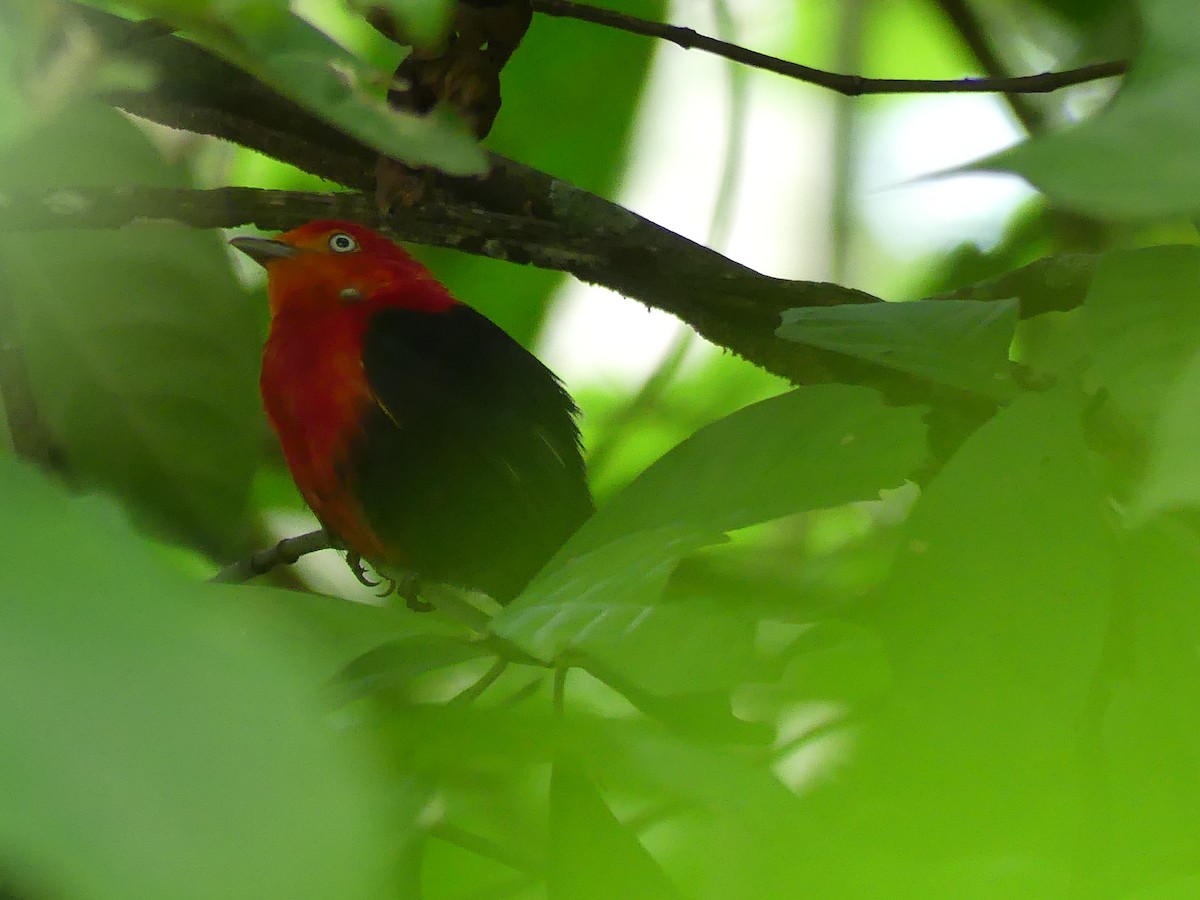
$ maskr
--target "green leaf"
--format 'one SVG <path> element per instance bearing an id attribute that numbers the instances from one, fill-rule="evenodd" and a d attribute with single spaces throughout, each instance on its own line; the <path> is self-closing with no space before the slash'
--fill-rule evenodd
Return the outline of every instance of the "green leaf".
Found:
<path id="1" fill-rule="evenodd" d="M 832 507 L 858 500 L 878 499 L 880 489 L 897 486 L 917 467 L 925 452 L 921 409 L 886 407 L 875 390 L 841 385 L 805 387 L 750 405 L 701 429 L 661 458 L 587 522 L 548 566 L 548 571 L 574 556 L 621 536 L 665 527 L 707 534 L 734 530 L 804 510 Z"/>
<path id="2" fill-rule="evenodd" d="M 722 817 L 738 810 L 798 809 L 801 801 L 789 791 L 770 769 L 744 754 L 696 742 L 667 731 L 644 720 L 589 717 L 575 714 L 567 717 L 564 735 L 572 752 L 591 777 L 604 784 L 616 783 L 653 796 L 697 806 Z"/>
<path id="3" fill-rule="evenodd" d="M 463 638 L 431 634 L 415 634 L 382 643 L 350 661 L 338 675 L 339 682 L 353 694 L 385 693 L 390 694 L 403 694 L 408 684 L 421 675 L 471 660 L 491 655 L 488 649 L 480 644 Z"/>
<path id="4" fill-rule="evenodd" d="M 1186 363 L 1177 381 L 1166 390 L 1162 399 L 1163 410 L 1151 432 L 1150 443 L 1143 473 L 1131 502 L 1129 512 L 1132 519 L 1143 521 L 1158 511 L 1200 506 L 1200 459 L 1196 450 L 1200 447 L 1200 350 Z"/>
<path id="5" fill-rule="evenodd" d="M 1009 351 L 1018 317 L 1018 302 L 1012 299 L 994 302 L 964 300 L 946 301 L 923 300 L 899 303 L 868 304 L 825 308 L 798 308 L 785 311 L 776 334 L 789 340 L 859 358 L 944 385 L 1002 398 L 1012 396 L 1012 386 L 1008 379 Z"/>
<path id="6" fill-rule="evenodd" d="M 1011 171 L 1023 176 L 1060 205 L 1102 218 L 1134 219 L 1196 213 L 1200 208 L 1200 174 L 1194 162 L 1200 152 L 1200 120 L 1186 112 L 1200 105 L 1200 31 L 1192 27 L 1195 10 L 1192 0 L 1140 0 L 1137 5 L 1141 12 L 1140 47 L 1132 69 L 1112 103 L 1101 113 L 1066 132 L 1035 138 L 980 162 L 978 167 Z"/>
<path id="7" fill-rule="evenodd" d="M 456 116 L 438 115 L 420 116 L 392 109 L 384 97 L 393 75 L 392 69 L 381 70 L 345 49 L 331 37 L 289 9 L 287 2 L 248 0 L 212 0 L 200 6 L 190 0 L 142 0 L 136 5 L 148 14 L 163 19 L 189 31 L 195 39 L 346 134 L 385 154 L 413 165 L 434 167 L 458 176 L 483 174 L 487 168 L 486 155 L 467 126 Z M 414 21 L 427 22 L 423 15 Z"/>
<path id="8" fill-rule="evenodd" d="M 373 71 L 362 61 L 340 48 L 332 39 L 292 13 L 280 18 L 265 37 L 240 34 L 247 49 L 219 43 L 214 47 L 226 57 L 351 137 L 357 138 L 382 153 L 416 166 L 430 166 L 457 176 L 478 175 L 487 171 L 486 155 L 464 121 L 450 114 L 417 115 L 392 109 L 379 91 L 370 89 L 372 80 L 390 83 L 391 73 Z"/>
<path id="9" fill-rule="evenodd" d="M 451 25 L 455 4 L 449 0 L 352 0 L 352 5 L 360 9 L 380 9 L 386 11 L 400 26 L 401 31 L 417 48 L 432 48 L 440 45 Z"/>
<path id="10" fill-rule="evenodd" d="M 342 598 L 270 587 L 260 583 L 227 586 L 218 598 L 230 606 L 257 611 L 266 619 L 279 625 L 281 638 L 303 641 L 321 652 L 331 674 L 363 655 L 386 643 L 420 637 L 449 640 L 466 636 L 465 630 L 441 617 L 414 613 L 404 607 L 403 602 L 363 603 Z"/>
<path id="11" fill-rule="evenodd" d="M 549 834 L 550 838 L 547 889 L 548 900 L 598 900 L 618 897 L 630 900 L 667 900 L 681 896 L 659 865 L 638 840 L 615 816 L 589 779 L 569 760 L 560 755 L 551 773 Z"/>
<path id="12" fill-rule="evenodd" d="M 0 578 L 0 796 L 0 841 L 6 862 L 31 885 L 44 885 L 48 896 L 146 898 L 300 898 L 383 897 L 391 881 L 393 825 L 379 801 L 383 785 L 364 746 L 332 728 L 320 698 L 326 672 L 300 644 L 282 640 L 255 615 L 209 605 L 215 590 L 182 581 L 159 563 L 114 507 L 96 498 L 70 499 L 31 468 L 0 459 Z"/>
<path id="13" fill-rule="evenodd" d="M 141 225 L 117 231 L 68 231 L 0 235 L 0 288 L 16 314 L 19 342 L 41 417 L 61 445 L 70 472 L 84 484 L 101 486 L 120 494 L 160 529 L 220 552 L 238 544 L 263 430 L 256 385 L 259 344 L 255 311 L 235 280 L 225 251 L 215 234 L 164 225 Z M 0 186 L 150 184 L 182 187 L 182 174 L 166 165 L 145 138 L 128 120 L 106 107 L 79 104 L 0 157 Z"/>
<path id="14" fill-rule="evenodd" d="M 863 836 L 861 846 L 891 846 L 905 834 L 931 853 L 1012 854 L 1020 848 L 996 842 L 998 835 L 1019 834 L 1048 852 L 1068 835 L 1078 800 L 1073 793 L 1079 725 L 1093 690 L 1111 613 L 1111 552 L 1103 523 L 1104 497 L 1092 471 L 1081 428 L 1081 397 L 1068 387 L 1021 397 L 973 434 L 930 485 L 913 510 L 897 562 L 870 623 L 883 635 L 893 670 L 892 701 L 864 746 L 876 777 L 860 783 L 862 803 L 921 814 Z"/>
<path id="15" fill-rule="evenodd" d="M 1134 884 L 1148 885 L 1168 875 L 1196 869 L 1200 855 L 1200 773 L 1194 762 L 1200 755 L 1200 731 L 1197 727 L 1197 711 L 1200 707 L 1200 668 L 1195 651 L 1200 635 L 1200 570 L 1196 563 L 1200 549 L 1194 534 L 1164 519 L 1123 537 L 1116 549 L 1120 610 L 1119 661 L 1107 670 L 1109 693 L 1096 734 L 1101 751 L 1090 758 L 1089 781 L 1098 788 L 1097 807 L 1105 810 L 1104 826 L 1091 832 L 1095 842 L 1088 865 L 1096 886 L 1091 895 L 1116 894 Z M 1145 896 L 1192 896 L 1195 890 L 1177 894 L 1146 892 Z"/>
<path id="16" fill-rule="evenodd" d="M 1094 364 L 1120 413 L 1145 431 L 1158 419 L 1169 387 L 1175 382 L 1200 344 L 1200 248 L 1189 246 L 1162 246 L 1107 254 L 1098 267 L 1083 306 L 1085 329 L 1093 352 Z"/>
<path id="17" fill-rule="evenodd" d="M 740 610 L 686 602 L 660 603 L 660 593 L 678 559 L 710 543 L 719 533 L 800 511 L 877 497 L 880 489 L 898 484 L 918 463 L 924 451 L 919 409 L 886 408 L 873 390 L 841 386 L 803 388 L 750 406 L 702 429 L 668 453 L 588 521 L 511 605 L 493 620 L 493 629 L 542 659 L 551 660 L 570 648 L 586 651 L 649 690 L 669 692 L 687 688 L 687 669 L 703 665 L 703 653 L 731 653 L 744 660 L 748 626 Z M 655 645 L 681 632 L 690 635 L 667 665 Z"/>
<path id="18" fill-rule="evenodd" d="M 564 565 L 546 568 L 515 601 L 493 619 L 492 630 L 540 658 L 551 661 L 568 649 L 585 650 L 619 663 L 621 655 L 620 645 L 651 617 L 666 618 L 668 629 L 687 616 L 687 609 L 660 606 L 656 603 L 674 567 L 682 557 L 720 538 L 664 528 L 628 535 L 571 558 Z"/>

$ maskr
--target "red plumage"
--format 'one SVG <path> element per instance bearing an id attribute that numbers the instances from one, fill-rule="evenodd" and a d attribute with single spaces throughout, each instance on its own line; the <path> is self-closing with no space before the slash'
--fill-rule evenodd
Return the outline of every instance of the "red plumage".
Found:
<path id="1" fill-rule="evenodd" d="M 233 243 L 268 268 L 271 328 L 264 351 L 261 384 L 264 405 L 296 484 L 316 515 L 345 548 L 382 567 L 399 567 L 427 578 L 484 590 L 502 601 L 510 600 L 592 510 L 574 419 L 575 406 L 557 378 L 517 342 L 475 310 L 455 300 L 427 270 L 391 241 L 364 227 L 344 222 L 319 220 L 282 235 L 276 241 L 238 237 Z"/>

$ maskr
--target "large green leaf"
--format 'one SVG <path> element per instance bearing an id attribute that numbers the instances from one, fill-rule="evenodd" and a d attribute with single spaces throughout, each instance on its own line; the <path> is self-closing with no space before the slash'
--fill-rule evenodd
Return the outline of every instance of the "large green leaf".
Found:
<path id="1" fill-rule="evenodd" d="M 1018 318 L 1018 303 L 1014 300 L 991 302 L 965 300 L 947 301 L 920 300 L 911 302 L 855 305 L 826 308 L 798 308 L 785 311 L 776 334 L 789 340 L 865 360 L 938 383 L 1001 398 L 1012 396 L 1008 353 Z"/>
<path id="2" fill-rule="evenodd" d="M 160 564 L 113 506 L 96 498 L 72 500 L 32 469 L 5 458 L 0 468 L 0 682 L 0 856 L 24 882 L 51 896 L 105 898 L 302 898 L 383 897 L 392 876 L 392 824 L 378 801 L 382 785 L 365 749 L 331 727 L 320 696 L 327 670 L 298 643 L 286 641 L 260 616 L 208 604 L 215 590 L 184 582 Z"/>
<path id="3" fill-rule="evenodd" d="M 1110 690 L 1095 735 L 1101 750 L 1088 760 L 1097 790 L 1096 807 L 1105 811 L 1104 825 L 1093 829 L 1088 863 L 1090 895 L 1118 895 L 1137 886 L 1150 885 L 1170 875 L 1200 870 L 1200 772 L 1194 763 L 1200 756 L 1200 665 L 1195 650 L 1200 637 L 1200 565 L 1200 547 L 1194 535 L 1164 520 L 1123 537 L 1116 549 L 1121 626 L 1112 637 L 1117 648 L 1108 671 Z M 1195 893 L 1195 885 L 1178 893 L 1147 891 L 1144 896 L 1183 897 Z"/>
<path id="4" fill-rule="evenodd" d="M 1057 203 L 1094 216 L 1118 219 L 1132 219 L 1200 212 L 1200 173 L 1194 163 L 1200 151 L 1200 120 L 1189 112 L 1200 105 L 1200 31 L 1194 27 L 1195 5 L 1189 0 L 1139 0 L 1141 15 L 1141 47 L 1124 85 L 1106 111 L 1065 132 L 1034 139 L 982 161 L 981 166 L 1022 174 Z"/>
<path id="5" fill-rule="evenodd" d="M 1132 518 L 1143 519 L 1158 511 L 1200 506 L 1200 411 L 1200 349 L 1186 362 L 1178 380 L 1164 393 L 1162 413 L 1152 430 L 1145 466 L 1130 509 Z"/>
<path id="6" fill-rule="evenodd" d="M 570 647 L 585 650 L 637 679 L 644 687 L 665 690 L 687 683 L 687 668 L 703 665 L 702 654 L 729 650 L 741 657 L 747 636 L 743 612 L 710 604 L 660 603 L 661 590 L 676 562 L 724 532 L 800 511 L 877 497 L 881 488 L 897 485 L 917 466 L 924 450 L 919 409 L 886 408 L 873 390 L 841 386 L 803 388 L 749 406 L 701 430 L 660 459 L 584 525 L 525 591 L 493 621 L 493 629 L 544 659 L 554 658 Z M 664 665 L 657 646 L 681 632 L 695 639 L 676 648 L 679 665 Z M 644 626 L 660 639 L 651 640 L 636 633 Z"/>
<path id="7" fill-rule="evenodd" d="M 708 618 L 682 604 L 659 605 L 659 596 L 679 559 L 718 538 L 680 530 L 660 528 L 628 535 L 579 555 L 535 578 L 517 600 L 492 621 L 492 629 L 541 659 L 551 660 L 570 647 L 604 655 L 624 668 L 631 666 L 630 654 L 621 650 L 624 643 L 637 640 L 635 633 L 651 618 L 662 620 L 667 631 L 678 635 L 679 625 L 690 620 L 698 629 L 713 630 L 725 618 L 719 610 L 709 610 Z M 661 661 L 658 647 L 640 647 L 657 662 Z M 656 666 L 651 667 L 657 681 L 666 675 Z"/>
<path id="8" fill-rule="evenodd" d="M 550 809 L 547 896 L 550 900 L 598 900 L 617 897 L 633 900 L 668 900 L 681 896 L 654 859 L 639 842 L 637 836 L 618 820 L 585 774 L 564 755 L 555 760 L 550 783 Z"/>
<path id="9" fill-rule="evenodd" d="M 870 389 L 839 385 L 804 387 L 751 405 L 702 428 L 661 458 L 603 508 L 568 543 L 556 560 L 560 561 L 624 535 L 660 528 L 685 528 L 708 534 L 738 529 L 803 510 L 831 507 L 859 500 L 878 499 L 880 489 L 897 486 L 918 466 L 925 452 L 922 409 L 886 407 L 878 394 Z"/>
<path id="10" fill-rule="evenodd" d="M 119 493 L 163 530 L 217 550 L 237 544 L 263 432 L 255 382 L 259 341 L 254 310 L 235 280 L 217 235 L 172 226 L 147 224 L 106 232 L 68 231 L 0 235 L 0 288 L 14 308 L 21 350 L 41 416 L 61 446 L 70 472 L 83 483 L 99 485 Z M 127 119 L 104 107 L 80 103 L 11 149 L 0 160 L 0 185 L 110 185 L 128 183 L 183 186 L 182 174 L 166 165 L 145 138 Z M 64 191 L 60 202 L 70 204 L 70 191 Z"/>
<path id="11" fill-rule="evenodd" d="M 896 564 L 870 623 L 881 632 L 893 666 L 892 700 L 862 733 L 858 770 L 842 779 L 846 792 L 829 791 L 837 822 L 827 822 L 831 843 L 846 842 L 839 853 L 882 855 L 871 879 L 889 879 L 898 861 L 921 872 L 924 895 L 935 885 L 958 886 L 956 896 L 978 896 L 994 861 L 1011 861 L 1003 883 L 1007 895 L 1043 896 L 1018 890 L 1059 880 L 1079 822 L 1081 800 L 1076 788 L 1079 725 L 1089 709 L 1111 613 L 1111 554 L 1102 519 L 1105 499 L 1092 473 L 1080 423 L 1082 399 L 1069 387 L 1021 397 L 971 436 L 930 485 L 913 510 Z"/>
<path id="12" fill-rule="evenodd" d="M 1109 254 L 1098 267 L 1083 306 L 1085 326 L 1095 366 L 1121 414 L 1144 429 L 1150 427 L 1161 410 L 1167 390 L 1200 344 L 1200 248 L 1189 246 L 1162 246 Z"/>

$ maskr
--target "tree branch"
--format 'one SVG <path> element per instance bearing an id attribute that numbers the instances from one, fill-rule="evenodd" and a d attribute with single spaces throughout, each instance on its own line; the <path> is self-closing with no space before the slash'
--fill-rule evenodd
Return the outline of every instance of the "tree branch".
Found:
<path id="1" fill-rule="evenodd" d="M 404 210 L 385 224 L 395 236 L 567 272 L 678 316 L 705 338 L 796 384 L 839 382 L 875 387 L 893 403 L 958 404 L 991 410 L 993 401 L 948 388 L 861 359 L 776 338 L 780 312 L 793 307 L 879 302 L 877 297 L 837 285 L 785 280 L 762 275 L 604 199 L 527 166 L 493 155 L 489 175 L 476 179 L 431 175 L 431 187 L 418 210 Z M 86 7 L 73 7 L 106 46 L 121 47 L 126 58 L 152 66 L 159 76 L 153 89 L 112 91 L 106 99 L 128 112 L 166 125 L 198 131 L 250 147 L 310 172 L 365 192 L 373 189 L 377 152 L 337 131 L 244 73 L 178 36 L 164 35 L 129 44 L 130 21 Z M 347 217 L 376 224 L 377 214 L 351 195 L 232 194 L 227 190 L 207 195 L 227 217 L 229 197 L 258 204 L 253 209 L 239 208 L 242 220 L 282 228 L 344 209 Z M 199 194 L 189 199 L 194 215 L 209 225 L 231 223 L 205 207 Z M 15 202 L 1 212 L 16 217 L 27 214 Z M 119 209 L 119 193 L 108 197 Z"/>
<path id="2" fill-rule="evenodd" d="M 835 91 L 846 96 L 909 93 L 994 93 L 1019 94 L 1052 92 L 1068 86 L 1120 75 L 1127 71 L 1129 62 L 1122 60 L 1104 62 L 1069 70 L 1014 77 L 966 78 L 954 80 L 899 79 L 880 79 L 826 71 L 779 59 L 701 34 L 690 28 L 653 22 L 615 11 L 564 0 L 531 0 L 534 10 L 545 15 L 577 19 L 636 34 L 666 40 L 685 49 L 697 49 L 744 64 Z"/>
<path id="3" fill-rule="evenodd" d="M 325 549 L 329 549 L 332 545 L 328 534 L 323 528 L 314 531 L 280 541 L 273 547 L 257 551 L 249 557 L 227 566 L 208 580 L 214 583 L 241 583 L 268 572 L 278 566 L 293 564 L 302 556 Z"/>

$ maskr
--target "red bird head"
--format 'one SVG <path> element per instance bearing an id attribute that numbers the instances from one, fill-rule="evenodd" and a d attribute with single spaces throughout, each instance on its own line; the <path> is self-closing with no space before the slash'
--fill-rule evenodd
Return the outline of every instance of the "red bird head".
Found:
<path id="1" fill-rule="evenodd" d="M 321 220 L 308 223 L 274 238 L 238 237 L 229 242 L 266 268 L 271 313 L 274 318 L 285 312 L 320 313 L 368 300 L 425 312 L 442 312 L 458 303 L 427 269 L 391 240 L 361 225 L 338 220 Z"/>

